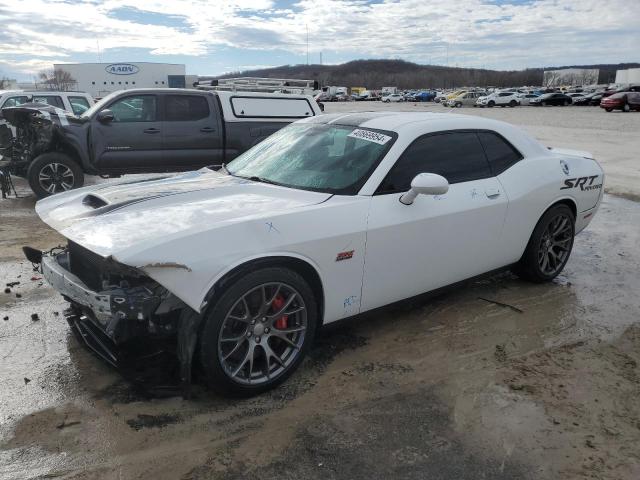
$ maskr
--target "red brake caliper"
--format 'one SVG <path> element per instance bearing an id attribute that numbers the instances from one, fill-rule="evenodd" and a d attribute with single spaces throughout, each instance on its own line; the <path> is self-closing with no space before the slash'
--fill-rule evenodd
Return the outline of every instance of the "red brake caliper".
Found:
<path id="1" fill-rule="evenodd" d="M 274 324 L 275 328 L 280 329 L 286 329 L 288 326 L 288 315 L 284 315 L 277 319 Z M 277 295 L 272 302 L 272 306 L 275 311 L 279 310 L 283 307 L 285 303 L 285 298 L 281 295 Z"/>

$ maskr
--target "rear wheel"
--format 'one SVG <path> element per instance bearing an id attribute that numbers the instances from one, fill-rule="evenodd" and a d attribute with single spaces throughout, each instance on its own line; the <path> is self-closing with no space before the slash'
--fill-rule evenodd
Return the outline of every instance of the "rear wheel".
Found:
<path id="1" fill-rule="evenodd" d="M 569 102 L 565 100 L 563 103 L 563 106 L 568 106 L 569 104 Z"/>
<path id="2" fill-rule="evenodd" d="M 541 217 L 533 232 L 526 249 L 516 269 L 517 273 L 523 278 L 538 283 L 552 280 L 561 272 L 568 260 L 572 249 L 575 232 L 575 217 L 571 209 L 567 205 L 561 204 L 552 207 Z"/>
<path id="3" fill-rule="evenodd" d="M 513 108 L 514 107 L 518 104 L 517 103 L 515 100 L 511 100 L 509 103 L 509 106 Z"/>
<path id="4" fill-rule="evenodd" d="M 305 279 L 295 272 L 284 268 L 264 268 L 245 275 L 227 289 L 207 315 L 200 341 L 200 359 L 208 385 L 215 390 L 234 395 L 245 396 L 257 394 L 275 387 L 291 375 L 299 365 L 309 348 L 315 333 L 317 318 L 317 303 L 312 291 Z"/>
<path id="5" fill-rule="evenodd" d="M 67 155 L 63 153 L 55 152 L 50 152 L 37 156 L 30 165 L 27 172 L 27 178 L 31 188 L 38 198 L 43 198 L 47 196 L 59 193 L 81 187 L 84 182 L 84 174 L 80 166 Z"/>
<path id="6" fill-rule="evenodd" d="M 608 112 L 612 112 L 613 109 L 611 108 L 605 108 L 605 111 Z"/>

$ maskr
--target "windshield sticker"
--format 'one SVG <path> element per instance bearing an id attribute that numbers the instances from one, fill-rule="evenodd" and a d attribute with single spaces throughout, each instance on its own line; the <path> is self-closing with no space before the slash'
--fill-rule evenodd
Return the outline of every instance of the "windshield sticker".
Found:
<path id="1" fill-rule="evenodd" d="M 372 131 L 359 129 L 355 129 L 347 136 L 349 137 L 361 139 L 376 143 L 381 145 L 385 145 L 392 137 L 376 132 Z"/>

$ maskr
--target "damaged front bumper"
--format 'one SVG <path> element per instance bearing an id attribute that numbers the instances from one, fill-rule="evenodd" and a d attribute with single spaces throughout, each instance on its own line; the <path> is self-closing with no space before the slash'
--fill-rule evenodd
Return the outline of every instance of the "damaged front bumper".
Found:
<path id="1" fill-rule="evenodd" d="M 136 269 L 99 256 L 70 241 L 68 247 L 46 253 L 27 247 L 23 248 L 29 261 L 39 264 L 44 277 L 71 305 L 65 312 L 66 318 L 77 338 L 104 360 L 117 368 L 126 367 L 124 359 L 130 359 L 150 344 L 161 343 L 177 356 L 180 367 L 180 382 L 187 397 L 191 378 L 191 364 L 196 343 L 198 328 L 202 317 L 163 287 Z"/>
<path id="2" fill-rule="evenodd" d="M 51 285 L 55 289 L 71 302 L 91 312 L 97 324 L 107 336 L 118 342 L 120 334 L 119 327 L 123 321 L 145 321 L 157 310 L 163 299 L 161 295 L 155 293 L 148 288 L 140 286 L 129 288 L 112 288 L 98 292 L 92 290 L 88 287 L 75 275 L 68 270 L 69 260 L 69 252 L 64 252 L 54 256 L 42 256 L 42 272 L 44 277 Z"/>

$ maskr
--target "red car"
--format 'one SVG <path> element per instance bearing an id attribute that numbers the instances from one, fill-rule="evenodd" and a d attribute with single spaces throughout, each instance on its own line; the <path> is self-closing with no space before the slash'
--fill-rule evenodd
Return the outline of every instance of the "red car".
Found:
<path id="1" fill-rule="evenodd" d="M 601 99 L 600 107 L 605 109 L 605 111 L 610 112 L 615 109 L 621 110 L 627 112 L 634 110 L 640 111 L 640 92 L 620 92 Z"/>

